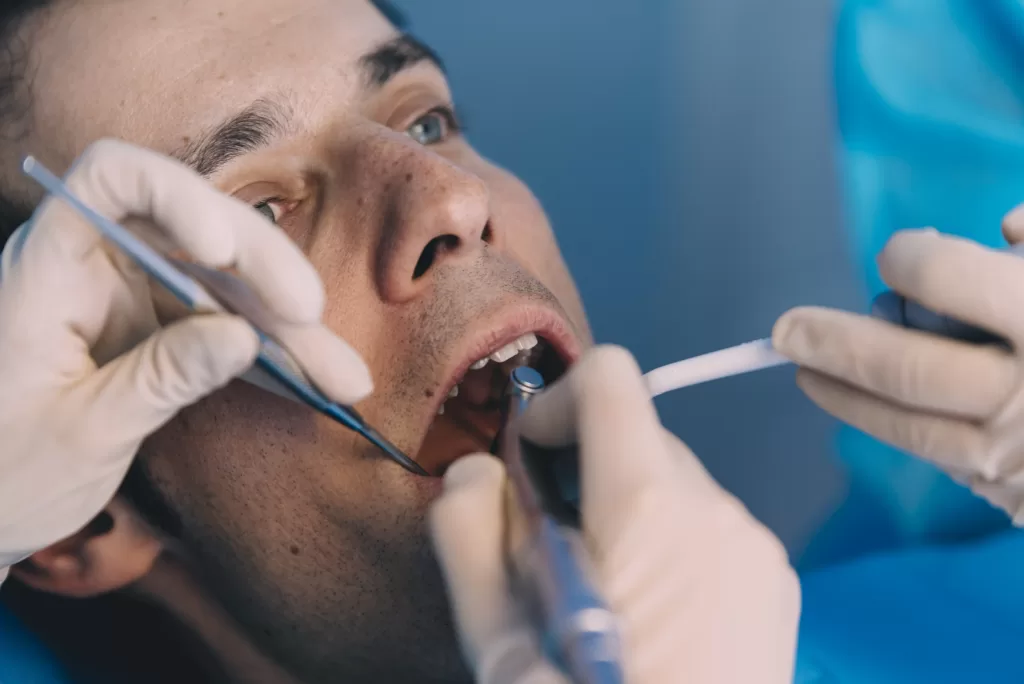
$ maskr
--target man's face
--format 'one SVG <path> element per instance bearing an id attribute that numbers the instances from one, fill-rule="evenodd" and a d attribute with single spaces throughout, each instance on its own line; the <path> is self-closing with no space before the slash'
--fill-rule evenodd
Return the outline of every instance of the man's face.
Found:
<path id="1" fill-rule="evenodd" d="M 63 169 L 94 139 L 115 136 L 199 163 L 220 189 L 264 208 L 306 253 L 323 278 L 328 295 L 325 322 L 364 356 L 373 373 L 377 390 L 358 410 L 384 434 L 434 471 L 470 451 L 486 450 L 496 428 L 493 412 L 481 407 L 505 377 L 496 363 L 471 373 L 468 365 L 532 330 L 548 342 L 539 362 L 556 366 L 573 358 L 588 337 L 582 309 L 545 217 L 534 198 L 519 181 L 478 156 L 449 119 L 451 96 L 440 69 L 409 46 L 367 0 L 83 0 L 63 6 L 45 20 L 35 43 L 33 130 L 24 149 Z M 150 478 L 181 519 L 183 542 L 207 582 L 252 640 L 298 675 L 311 679 L 374 673 L 378 681 L 406 681 L 415 673 L 440 677 L 460 671 L 443 592 L 424 526 L 424 509 L 439 490 L 439 479 L 412 477 L 345 429 L 302 407 L 240 382 L 184 412 L 144 447 L 142 458 Z M 438 419 L 438 408 L 455 381 L 466 375 L 461 394 Z M 221 125 L 247 111 L 229 139 Z M 239 153 L 219 166 L 224 150 Z"/>

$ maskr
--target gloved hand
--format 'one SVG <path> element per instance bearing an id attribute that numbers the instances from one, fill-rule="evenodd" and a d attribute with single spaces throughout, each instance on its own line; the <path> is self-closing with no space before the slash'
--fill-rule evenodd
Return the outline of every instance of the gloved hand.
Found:
<path id="1" fill-rule="evenodd" d="M 105 243 L 95 229 L 60 200 L 46 199 L 22 233 L 4 251 L 0 299 L 0 581 L 10 565 L 80 529 L 102 510 L 116 492 L 142 440 L 184 408 L 251 367 L 259 344 L 254 331 L 243 319 L 227 315 L 192 315 L 160 329 L 148 278 L 119 251 Z M 101 141 L 88 149 L 65 180 L 73 193 L 98 212 L 119 222 L 131 216 L 139 228 L 157 232 L 207 267 L 235 267 L 278 322 L 273 333 L 290 349 L 316 384 L 334 400 L 352 404 L 373 390 L 369 372 L 358 354 L 319 323 L 325 294 L 319 277 L 297 246 L 252 208 L 219 193 L 191 170 L 165 157 L 119 142 Z"/>
<path id="2" fill-rule="evenodd" d="M 898 327 L 869 317 L 820 308 L 801 308 L 785 313 L 774 326 L 773 345 L 800 366 L 797 382 L 812 400 L 839 419 L 883 441 L 932 462 L 997 507 L 1007 511 L 1017 525 L 1024 524 L 1024 330 L 1024 259 L 929 230 L 896 233 L 878 259 L 882 277 L 892 289 L 932 310 L 996 333 L 1010 342 L 1012 349 L 964 343 Z M 1017 210 L 1005 219 L 1003 233 L 1012 244 L 1024 240 L 1024 212 Z"/>
<path id="3" fill-rule="evenodd" d="M 719 487 L 685 445 L 662 428 L 635 362 L 625 351 L 600 347 L 588 353 L 561 381 L 532 401 L 523 423 L 524 436 L 542 447 L 579 443 L 582 530 L 601 591 L 621 620 L 627 681 L 636 684 L 658 684 L 670 682 L 788 684 L 792 681 L 799 610 L 799 585 L 780 543 L 730 495 Z M 482 684 L 542 684 L 568 681 L 542 657 L 538 637 L 525 619 L 522 606 L 510 591 L 503 550 L 503 465 L 490 455 L 473 455 L 457 461 L 445 476 L 445 490 L 430 512 L 431 529 L 449 590 L 464 653 Z"/>

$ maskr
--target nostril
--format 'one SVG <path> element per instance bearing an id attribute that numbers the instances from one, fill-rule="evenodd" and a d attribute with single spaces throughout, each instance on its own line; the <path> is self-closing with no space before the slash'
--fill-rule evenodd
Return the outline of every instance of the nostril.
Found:
<path id="1" fill-rule="evenodd" d="M 481 239 L 484 243 L 491 244 L 493 241 L 493 232 L 490 220 L 488 221 L 483 230 L 481 235 Z"/>
<path id="2" fill-rule="evenodd" d="M 431 240 L 426 246 L 420 256 L 414 269 L 413 280 L 420 278 L 429 270 L 436 260 L 438 256 L 446 251 L 453 251 L 458 247 L 460 240 L 456 235 L 443 235 Z"/>

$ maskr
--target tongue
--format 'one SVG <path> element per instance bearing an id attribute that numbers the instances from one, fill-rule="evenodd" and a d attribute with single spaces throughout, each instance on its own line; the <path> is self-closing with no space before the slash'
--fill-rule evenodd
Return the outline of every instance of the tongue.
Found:
<path id="1" fill-rule="evenodd" d="M 489 410 L 471 405 L 461 394 L 456 398 L 447 400 L 445 414 L 436 417 L 430 427 L 420 451 L 416 458 L 417 462 L 432 474 L 441 475 L 448 466 L 459 458 L 471 453 L 488 451 L 495 436 L 500 428 L 501 412 L 497 410 Z"/>

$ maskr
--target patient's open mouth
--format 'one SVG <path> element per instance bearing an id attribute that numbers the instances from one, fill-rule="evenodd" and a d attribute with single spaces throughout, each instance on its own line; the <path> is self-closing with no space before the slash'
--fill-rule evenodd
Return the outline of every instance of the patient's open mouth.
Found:
<path id="1" fill-rule="evenodd" d="M 545 338 L 538 332 L 526 332 L 510 341 L 502 341 L 482 357 L 467 363 L 467 368 L 442 389 L 445 395 L 429 428 L 421 448 L 415 460 L 429 472 L 440 476 L 457 459 L 472 452 L 488 451 L 502 424 L 505 392 L 510 374 L 517 366 L 528 365 L 538 370 L 548 385 L 561 377 L 572 360 L 572 354 Z"/>

